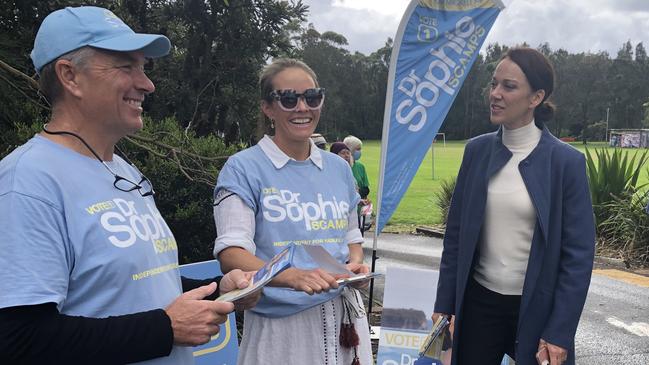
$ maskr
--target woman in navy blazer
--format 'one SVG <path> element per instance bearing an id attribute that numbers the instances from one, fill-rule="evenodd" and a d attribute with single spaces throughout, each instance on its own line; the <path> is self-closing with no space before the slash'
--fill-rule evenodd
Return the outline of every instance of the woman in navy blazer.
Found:
<path id="1" fill-rule="evenodd" d="M 433 318 L 443 315 L 455 315 L 455 327 L 452 364 L 486 365 L 499 364 L 504 354 L 512 355 L 518 365 L 548 364 L 575 364 L 574 338 L 589 286 L 594 256 L 595 228 L 583 154 L 554 137 L 542 123 L 552 117 L 554 108 L 548 100 L 554 85 L 554 72 L 548 60 L 538 51 L 528 48 L 515 48 L 508 51 L 495 69 L 489 96 L 492 123 L 500 125 L 499 131 L 475 137 L 466 146 L 450 208 L 440 268 L 440 275 Z M 518 197 L 494 193 L 495 184 L 512 187 L 518 183 L 521 187 Z M 523 132 L 532 143 L 517 145 L 511 141 Z M 518 210 L 530 213 L 518 215 Z"/>

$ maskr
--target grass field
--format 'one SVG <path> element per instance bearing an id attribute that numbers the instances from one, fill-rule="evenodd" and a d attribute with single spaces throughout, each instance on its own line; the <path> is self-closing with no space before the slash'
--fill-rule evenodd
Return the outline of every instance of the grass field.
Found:
<path id="1" fill-rule="evenodd" d="M 434 155 L 434 178 L 433 174 L 433 161 L 430 148 L 410 186 L 390 220 L 385 230 L 387 232 L 394 232 L 413 231 L 415 226 L 437 224 L 440 220 L 440 213 L 435 203 L 435 193 L 444 179 L 448 179 L 456 175 L 459 169 L 464 149 L 465 141 L 447 141 L 445 146 L 440 142 L 435 142 Z M 378 184 L 378 173 L 380 158 L 380 141 L 364 141 L 361 160 L 366 168 L 370 184 L 370 197 L 375 203 Z M 640 184 L 649 182 L 649 167 L 643 167 Z M 603 147 L 607 144 L 603 143 L 589 143 L 589 148 Z M 575 143 L 574 146 L 583 152 L 585 147 L 580 143 Z M 633 153 L 644 150 L 627 150 Z"/>

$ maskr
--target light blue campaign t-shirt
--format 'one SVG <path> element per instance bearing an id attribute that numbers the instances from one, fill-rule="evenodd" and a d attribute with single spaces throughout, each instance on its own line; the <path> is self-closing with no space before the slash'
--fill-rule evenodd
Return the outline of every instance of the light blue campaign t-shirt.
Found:
<path id="1" fill-rule="evenodd" d="M 98 318 L 135 313 L 166 307 L 182 293 L 178 270 L 177 247 L 174 237 L 156 207 L 153 197 L 142 197 L 138 191 L 124 192 L 113 187 L 114 177 L 97 159 L 84 156 L 38 135 L 0 161 L 0 308 L 56 302 L 60 312 L 67 315 Z M 147 361 L 142 364 L 194 364 L 191 348 L 174 346 L 170 356 Z M 115 173 L 135 182 L 140 181 L 140 172 L 115 155 L 114 160 L 107 163 Z"/>
<path id="2" fill-rule="evenodd" d="M 338 156 L 327 152 L 322 152 L 322 170 L 309 159 L 305 161 L 290 160 L 280 168 L 276 167 L 258 144 L 230 157 L 219 174 L 217 185 L 215 189 L 215 199 L 221 189 L 236 193 L 255 213 L 255 229 L 254 242 L 256 246 L 255 255 L 266 262 L 292 242 L 298 245 L 321 245 L 340 263 L 347 263 L 350 251 L 344 238 L 349 228 L 348 219 L 351 210 L 356 208 L 360 198 L 354 187 L 354 180 L 350 166 Z M 288 316 L 327 301 L 340 294 L 339 290 L 313 295 L 284 288 L 266 287 L 259 303 L 251 310 L 263 316 L 272 317 Z M 300 269 L 312 269 L 317 267 L 305 251 L 296 249 L 292 264 Z"/>

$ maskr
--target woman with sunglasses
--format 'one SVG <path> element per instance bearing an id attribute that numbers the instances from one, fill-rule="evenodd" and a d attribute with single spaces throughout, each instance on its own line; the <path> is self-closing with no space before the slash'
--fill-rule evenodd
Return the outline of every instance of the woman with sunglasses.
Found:
<path id="1" fill-rule="evenodd" d="M 234 269 L 256 270 L 289 244 L 322 246 L 339 262 L 355 273 L 368 273 L 368 267 L 363 264 L 362 237 L 358 228 L 356 206 L 360 198 L 356 192 L 352 172 L 347 163 L 338 156 L 318 149 L 310 138 L 318 124 L 326 92 L 319 87 L 315 73 L 303 62 L 291 59 L 278 59 L 265 67 L 260 76 L 261 106 L 263 118 L 275 135 L 266 135 L 254 146 L 232 156 L 220 172 L 214 195 L 214 213 L 218 236 L 215 243 L 214 253 L 225 272 Z M 265 290 L 261 300 L 254 310 L 245 313 L 244 330 L 238 364 L 370 364 L 372 360 L 369 331 L 361 300 L 356 290 L 340 288 L 336 282 L 338 276 L 320 268 L 313 258 L 297 247 L 291 268 L 281 272 Z"/>

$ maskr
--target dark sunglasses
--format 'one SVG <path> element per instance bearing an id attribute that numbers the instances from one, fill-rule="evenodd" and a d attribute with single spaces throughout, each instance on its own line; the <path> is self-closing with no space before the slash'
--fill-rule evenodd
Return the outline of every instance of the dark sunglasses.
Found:
<path id="1" fill-rule="evenodd" d="M 270 93 L 269 96 L 271 100 L 277 100 L 279 105 L 282 110 L 289 112 L 297 110 L 299 98 L 303 98 L 306 105 L 310 110 L 317 110 L 321 108 L 323 104 L 325 95 L 325 88 L 310 88 L 312 89 L 307 89 L 302 93 L 298 93 L 294 90 L 276 90 Z"/>

